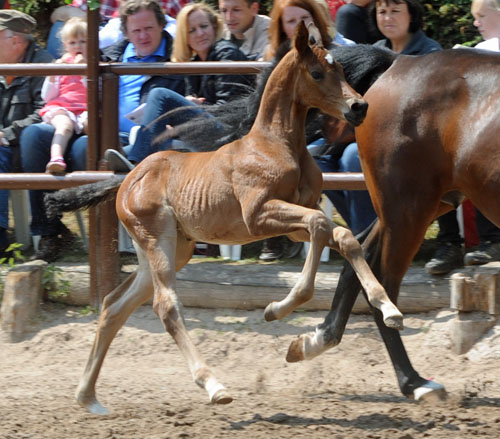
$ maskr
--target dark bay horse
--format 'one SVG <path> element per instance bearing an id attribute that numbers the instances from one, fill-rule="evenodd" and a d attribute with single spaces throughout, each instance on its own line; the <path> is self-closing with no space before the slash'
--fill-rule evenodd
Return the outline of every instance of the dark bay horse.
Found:
<path id="1" fill-rule="evenodd" d="M 363 169 L 378 219 L 359 239 L 364 239 L 363 248 L 370 266 L 388 292 L 393 301 L 397 301 L 401 281 L 424 238 L 426 229 L 434 219 L 460 204 L 464 197 L 469 198 L 492 221 L 500 227 L 500 54 L 468 49 L 449 50 L 416 57 L 402 56 L 371 46 L 359 45 L 333 48 L 331 52 L 344 69 L 345 78 L 355 90 L 362 94 L 369 104 L 366 120 L 355 130 Z M 346 264 L 333 299 L 331 311 L 313 335 L 303 335 L 291 344 L 287 357 L 288 362 L 309 359 L 340 343 L 348 318 L 361 287 L 352 269 Z M 415 399 L 445 396 L 444 388 L 441 384 L 422 378 L 412 366 L 398 332 L 385 326 L 376 311 L 375 319 L 391 358 L 402 394 Z M 228 124 L 227 136 L 244 134 L 253 117 L 258 96 L 250 96 L 247 107 L 240 103 L 245 112 L 238 113 L 238 108 L 214 109 L 214 115 Z M 177 130 L 185 140 L 193 143 L 200 133 L 188 124 Z M 338 126 L 334 124 L 334 138 L 339 135 Z"/>
<path id="2" fill-rule="evenodd" d="M 296 240 L 310 240 L 311 244 L 300 279 L 285 300 L 269 304 L 265 311 L 266 320 L 280 319 L 313 296 L 314 281 L 322 249 L 327 245 L 337 250 L 352 264 L 372 305 L 381 310 L 385 324 L 398 329 L 402 328 L 402 317 L 368 267 L 359 244 L 348 229 L 335 226 L 318 207 L 322 184 L 320 171 L 306 149 L 305 122 L 308 109 L 313 106 L 334 117 L 348 120 L 355 125 L 361 123 L 366 113 L 366 103 L 345 81 L 340 67 L 329 52 L 321 46 L 319 33 L 315 27 L 301 24 L 298 28 L 293 47 L 273 71 L 265 88 L 257 116 L 249 134 L 212 152 L 184 153 L 169 151 L 158 152 L 146 158 L 122 182 L 115 180 L 57 193 L 48 197 L 56 203 L 65 202 L 64 211 L 92 204 L 109 196 L 119 187 L 116 203 L 117 215 L 135 242 L 139 263 L 138 270 L 105 298 L 94 344 L 76 395 L 78 402 L 93 413 L 106 413 L 106 409 L 96 400 L 95 385 L 104 357 L 115 335 L 134 309 L 153 296 L 153 308 L 187 360 L 194 381 L 207 392 L 213 403 L 229 403 L 233 399 L 201 357 L 189 336 L 184 323 L 181 306 L 175 291 L 175 273 L 191 259 L 196 241 L 221 244 L 241 244 L 285 234 Z"/>
<path id="3" fill-rule="evenodd" d="M 387 71 L 372 85 L 364 96 L 370 106 L 364 123 L 355 130 L 363 170 L 378 219 L 371 229 L 366 231 L 363 246 L 369 264 L 393 301 L 397 302 L 400 284 L 404 275 L 423 240 L 427 228 L 438 216 L 458 206 L 466 196 L 492 221 L 500 227 L 500 54 L 468 49 L 444 51 L 418 57 L 399 56 Z M 297 361 L 311 358 L 339 343 L 360 286 L 350 268 L 346 266 L 337 287 L 331 310 L 314 335 L 305 335 L 293 342 L 289 349 L 288 361 Z M 400 389 L 404 395 L 417 399 L 444 396 L 444 386 L 421 377 L 412 366 L 398 332 L 386 327 L 375 311 L 375 319 L 394 366 Z"/>

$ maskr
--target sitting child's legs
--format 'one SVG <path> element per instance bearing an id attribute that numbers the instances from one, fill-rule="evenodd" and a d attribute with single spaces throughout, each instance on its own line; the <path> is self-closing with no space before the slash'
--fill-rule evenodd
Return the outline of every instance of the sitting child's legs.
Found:
<path id="1" fill-rule="evenodd" d="M 54 126 L 55 130 L 51 146 L 51 157 L 49 163 L 47 164 L 46 171 L 50 173 L 56 174 L 65 172 L 66 168 L 66 164 L 64 160 L 64 155 L 69 142 L 74 132 L 74 123 L 65 110 L 61 110 L 54 114 L 50 122 Z"/>

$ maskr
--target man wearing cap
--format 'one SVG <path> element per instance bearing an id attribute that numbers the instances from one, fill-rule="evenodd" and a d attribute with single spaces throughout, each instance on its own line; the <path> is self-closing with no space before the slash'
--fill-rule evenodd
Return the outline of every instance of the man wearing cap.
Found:
<path id="1" fill-rule="evenodd" d="M 42 121 L 38 113 L 45 103 L 41 97 L 41 90 L 44 78 L 40 76 L 36 77 L 8 75 L 1 75 L 0 80 L 0 173 L 12 172 L 13 168 L 19 163 L 19 148 L 21 132 L 26 126 Z M 33 41 L 32 33 L 36 27 L 36 20 L 28 15 L 16 10 L 1 9 L 0 14 L 0 64 L 23 63 L 46 63 L 52 61 L 52 56 Z M 8 190 L 0 190 L 0 252 L 3 252 L 8 245 L 7 237 L 8 219 Z"/>

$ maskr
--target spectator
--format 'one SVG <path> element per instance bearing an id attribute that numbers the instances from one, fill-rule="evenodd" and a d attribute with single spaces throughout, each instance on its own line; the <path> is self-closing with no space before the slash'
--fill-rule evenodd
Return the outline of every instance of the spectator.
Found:
<path id="1" fill-rule="evenodd" d="M 164 31 L 165 20 L 163 12 L 155 0 L 127 0 L 121 5 L 120 12 L 123 30 L 127 38 L 106 49 L 103 60 L 126 62 L 161 62 L 170 61 L 173 42 L 171 36 Z M 123 132 L 124 142 L 127 142 L 128 132 L 134 124 L 126 118 L 125 114 L 146 100 L 148 94 L 154 87 L 172 87 L 182 93 L 184 89 L 184 78 L 175 75 L 159 76 L 126 75 L 120 77 L 119 88 L 120 128 Z M 31 210 L 32 214 L 31 231 L 32 235 L 41 235 L 39 246 L 34 258 L 50 261 L 56 260 L 64 244 L 62 232 L 65 228 L 59 218 L 47 218 L 43 201 L 44 191 L 30 191 Z M 45 123 L 38 123 L 28 127 L 21 135 L 21 156 L 25 172 L 44 172 L 44 167 L 50 157 L 50 147 L 55 128 Z M 73 136 L 65 155 L 65 160 L 71 170 L 86 170 L 86 156 L 87 136 Z"/>
<path id="2" fill-rule="evenodd" d="M 338 12 L 339 8 L 343 6 L 346 2 L 342 0 L 326 0 L 330 14 L 332 22 L 336 22 L 336 15 Z"/>
<path id="3" fill-rule="evenodd" d="M 278 48 L 293 37 L 296 26 L 303 20 L 305 23 L 314 22 L 319 31 L 325 47 L 330 46 L 332 39 L 331 21 L 327 19 L 319 2 L 315 0 L 278 0 L 273 3 L 273 7 L 270 13 L 271 22 L 269 28 L 269 37 L 270 43 L 266 53 L 266 59 L 273 59 Z"/>
<path id="4" fill-rule="evenodd" d="M 42 89 L 42 98 L 48 103 L 39 111 L 43 121 L 52 125 L 55 130 L 50 153 L 50 160 L 46 167 L 46 171 L 53 174 L 64 173 L 67 165 L 64 160 L 64 155 L 69 141 L 74 133 L 78 134 L 82 132 L 87 120 L 87 91 L 85 77 L 74 76 L 50 76 L 45 79 Z M 86 63 L 87 51 L 87 24 L 83 19 L 73 18 L 66 22 L 61 31 L 61 36 L 66 53 L 55 63 Z"/>
<path id="5" fill-rule="evenodd" d="M 172 141 L 170 139 L 161 143 L 153 143 L 154 139 L 165 131 L 165 123 L 169 127 L 183 122 L 191 115 L 196 115 L 203 111 L 201 105 L 222 105 L 229 100 L 240 95 L 247 83 L 247 79 L 240 75 L 191 75 L 186 77 L 186 97 L 169 89 L 157 89 L 152 92 L 147 100 L 141 128 L 137 134 L 137 138 L 128 155 L 129 160 L 135 163 L 143 160 L 146 156 L 163 149 L 170 147 Z M 220 39 L 223 29 L 222 19 L 211 7 L 203 3 L 194 3 L 183 7 L 177 18 L 177 37 L 174 45 L 173 60 L 178 62 L 195 61 L 243 61 L 247 58 L 234 44 L 227 40 Z M 163 120 L 153 123 L 151 127 L 145 128 L 160 116 L 179 107 L 192 108 L 193 112 L 183 111 L 174 113 Z M 108 150 L 106 156 L 109 161 L 119 166 L 120 161 L 127 163 L 125 159 L 112 150 Z M 113 169 L 127 170 L 130 166 L 124 169 L 117 166 Z"/>
<path id="6" fill-rule="evenodd" d="M 38 77 L 3 75 L 0 78 L 0 172 L 12 172 L 12 167 L 19 162 L 19 148 L 21 132 L 29 125 L 40 121 L 39 110 L 43 107 L 44 103 L 41 97 L 41 90 L 44 78 Z M 53 61 L 51 55 L 35 43 L 32 34 L 36 27 L 35 19 L 19 11 L 3 9 L 0 13 L 0 64 L 21 63 L 45 63 Z M 8 221 L 8 201 L 9 191 L 0 189 L 0 251 L 4 251 L 8 245 L 7 235 Z"/>
<path id="7" fill-rule="evenodd" d="M 475 209 L 476 216 L 475 220 L 479 237 L 479 248 L 463 255 L 462 246 L 462 239 L 459 233 L 459 228 L 455 210 L 443 215 L 438 218 L 439 230 L 437 238 L 439 245 L 434 256 L 426 265 L 426 269 L 431 275 L 446 274 L 452 270 L 463 265 L 480 265 L 490 262 L 500 260 L 500 229 L 486 218 L 481 212 Z M 474 25 L 478 29 L 485 41 L 477 44 L 476 48 L 495 51 L 500 51 L 499 43 L 500 39 L 500 0 L 472 0 L 471 12 L 474 18 Z"/>
<path id="8" fill-rule="evenodd" d="M 87 9 L 87 0 L 73 0 L 72 4 L 61 6 L 53 11 L 51 15 L 51 20 L 53 24 L 50 31 L 47 43 L 47 49 L 56 59 L 62 55 L 62 47 L 59 35 L 60 30 L 65 22 L 70 18 L 75 17 L 85 18 Z M 104 48 L 122 39 L 123 35 L 120 28 L 119 21 L 119 14 L 120 0 L 104 0 L 100 2 L 100 8 L 101 28 L 99 32 L 100 47 Z M 158 2 L 166 15 L 166 25 L 165 29 L 173 38 L 175 35 L 175 18 L 180 9 L 186 4 L 190 3 L 193 0 L 161 0 Z"/>
<path id="9" fill-rule="evenodd" d="M 381 38 L 380 33 L 374 32 L 369 24 L 368 7 L 372 0 L 347 0 L 345 4 L 340 7 L 337 11 L 335 22 L 338 33 L 339 32 L 345 37 L 359 44 L 371 44 Z"/>
<path id="10" fill-rule="evenodd" d="M 266 16 L 258 14 L 259 8 L 259 1 L 249 0 L 219 0 L 219 9 L 225 24 L 225 38 L 233 42 L 246 55 L 249 60 L 258 60 L 263 59 L 265 48 L 269 45 L 268 31 L 270 19 Z"/>

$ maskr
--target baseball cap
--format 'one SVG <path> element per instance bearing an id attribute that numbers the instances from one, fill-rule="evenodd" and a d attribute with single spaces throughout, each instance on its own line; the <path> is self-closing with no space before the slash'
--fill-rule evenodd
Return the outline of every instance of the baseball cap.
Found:
<path id="1" fill-rule="evenodd" d="M 6 9 L 0 9 L 0 31 L 7 29 L 16 32 L 29 34 L 33 32 L 36 27 L 37 23 L 35 19 L 29 15 L 22 12 L 16 10 Z"/>

